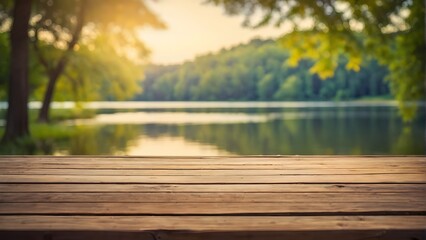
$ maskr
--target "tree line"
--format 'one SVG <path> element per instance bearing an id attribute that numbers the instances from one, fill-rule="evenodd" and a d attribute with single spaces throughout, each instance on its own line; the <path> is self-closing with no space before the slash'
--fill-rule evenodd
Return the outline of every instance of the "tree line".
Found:
<path id="1" fill-rule="evenodd" d="M 143 92 L 135 97 L 135 100 L 164 101 L 230 101 L 234 100 L 245 101 L 252 101 L 289 100 L 293 101 L 314 100 L 347 100 L 367 97 L 390 95 L 389 83 L 385 79 L 388 73 L 387 68 L 378 64 L 375 59 L 365 59 L 358 71 L 348 70 L 346 66 L 349 60 L 343 55 L 339 56 L 338 65 L 333 76 L 323 81 L 317 74 L 311 73 L 309 69 L 316 63 L 311 60 L 304 60 L 295 66 L 290 66 L 287 62 L 290 54 L 274 40 L 268 40 L 254 39 L 247 44 L 243 44 L 227 49 L 223 49 L 215 54 L 204 55 L 180 65 L 152 65 L 145 68 L 145 78 L 141 83 Z"/>

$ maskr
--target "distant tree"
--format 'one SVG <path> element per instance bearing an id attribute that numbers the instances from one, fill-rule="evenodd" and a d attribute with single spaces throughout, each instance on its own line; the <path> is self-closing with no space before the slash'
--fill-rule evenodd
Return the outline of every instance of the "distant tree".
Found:
<path id="1" fill-rule="evenodd" d="M 275 82 L 274 77 L 271 73 L 268 73 L 263 76 L 257 84 L 258 94 L 260 100 L 271 100 L 271 98 L 276 90 L 277 87 Z"/>

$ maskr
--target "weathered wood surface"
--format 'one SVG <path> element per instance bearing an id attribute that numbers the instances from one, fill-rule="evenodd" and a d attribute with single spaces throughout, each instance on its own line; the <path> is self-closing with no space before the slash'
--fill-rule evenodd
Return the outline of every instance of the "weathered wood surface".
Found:
<path id="1" fill-rule="evenodd" d="M 426 158 L 422 156 L 369 156 L 359 157 L 345 156 L 225 157 L 61 157 L 5 156 L 0 158 L 0 239 L 202 239 L 426 239 Z"/>

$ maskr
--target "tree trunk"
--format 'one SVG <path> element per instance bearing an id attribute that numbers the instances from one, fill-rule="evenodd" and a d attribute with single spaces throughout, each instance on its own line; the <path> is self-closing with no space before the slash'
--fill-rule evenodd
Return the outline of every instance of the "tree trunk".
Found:
<path id="1" fill-rule="evenodd" d="M 45 123 L 49 121 L 49 115 L 50 105 L 52 101 L 53 97 L 54 89 L 57 81 L 60 75 L 63 71 L 65 67 L 65 60 L 61 65 L 61 67 L 58 67 L 54 69 L 50 74 L 49 72 L 49 78 L 48 83 L 43 99 L 42 106 L 39 113 L 38 120 L 39 122 L 43 122 Z"/>
<path id="2" fill-rule="evenodd" d="M 6 129 L 3 137 L 3 141 L 13 141 L 21 137 L 29 136 L 28 117 L 28 105 L 29 85 L 28 81 L 29 49 L 29 38 L 28 34 L 29 26 L 29 22 L 31 11 L 31 0 L 14 0 L 13 21 L 10 35 L 11 47 L 11 53 L 10 74 L 8 94 L 8 107 L 6 119 Z"/>

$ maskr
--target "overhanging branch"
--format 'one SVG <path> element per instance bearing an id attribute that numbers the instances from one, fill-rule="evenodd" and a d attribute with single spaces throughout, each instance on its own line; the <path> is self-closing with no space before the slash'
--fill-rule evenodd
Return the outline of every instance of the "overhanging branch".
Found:
<path id="1" fill-rule="evenodd" d="M 43 54 L 41 48 L 40 50 L 39 41 L 39 28 L 35 27 L 37 28 L 34 28 L 34 38 L 32 42 L 35 52 L 35 54 L 37 57 L 39 61 L 44 67 L 47 73 L 51 71 L 51 67 L 48 61 L 44 55 Z"/>

